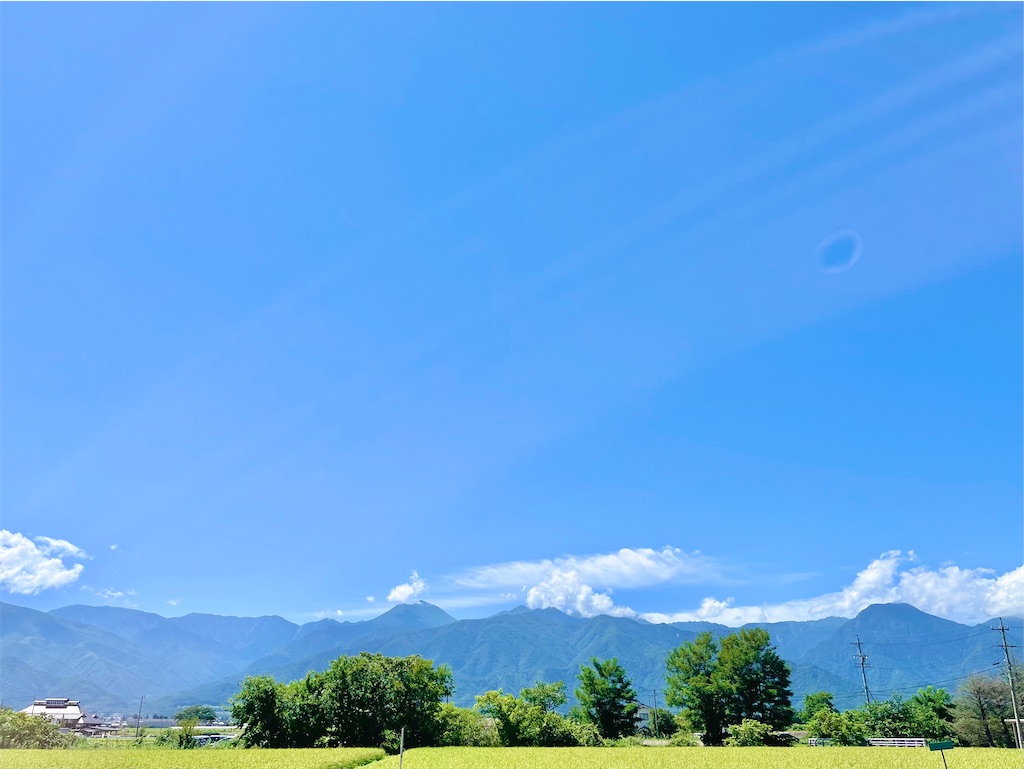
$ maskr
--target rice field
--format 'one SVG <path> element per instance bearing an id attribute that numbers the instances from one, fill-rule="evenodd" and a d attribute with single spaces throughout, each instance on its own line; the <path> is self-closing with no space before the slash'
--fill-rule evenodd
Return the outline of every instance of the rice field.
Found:
<path id="1" fill-rule="evenodd" d="M 925 748 L 854 748 L 836 747 L 814 748 L 636 748 L 427 748 L 408 751 L 404 756 L 403 769 L 943 769 L 942 756 Z M 992 749 L 957 748 L 945 754 L 950 769 L 1024 769 L 1024 751 Z M 398 757 L 391 756 L 373 765 L 373 769 L 399 769 Z"/>
<path id="2" fill-rule="evenodd" d="M 401 769 L 943 769 L 941 754 L 921 748 L 632 748 L 425 748 L 406 751 Z M 353 769 L 364 765 L 372 769 L 399 769 L 398 756 L 384 757 L 383 751 L 373 749 L 341 748 L 334 749 L 120 750 L 0 750 L 0 769 Z M 958 748 L 946 753 L 949 769 L 1024 769 L 1024 751 Z"/>
<path id="3" fill-rule="evenodd" d="M 384 750 L 368 748 L 330 748 L 326 749 L 206 749 L 184 750 L 177 749 L 59 750 L 18 749 L 0 750 L 0 769 L 352 769 L 377 761 L 385 755 Z"/>

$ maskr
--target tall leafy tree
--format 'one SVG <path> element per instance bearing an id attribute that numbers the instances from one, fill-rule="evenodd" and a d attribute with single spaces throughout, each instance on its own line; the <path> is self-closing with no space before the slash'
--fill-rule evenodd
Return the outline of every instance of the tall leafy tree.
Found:
<path id="1" fill-rule="evenodd" d="M 241 741 L 248 747 L 261 747 L 272 748 L 288 746 L 288 737 L 284 727 L 280 704 L 283 694 L 283 687 L 270 676 L 249 676 L 244 680 L 240 690 L 232 699 L 230 707 L 233 721 L 242 727 Z"/>
<path id="2" fill-rule="evenodd" d="M 722 745 L 727 725 L 739 725 L 746 719 L 758 721 L 774 729 L 782 729 L 792 723 L 793 713 L 791 705 L 790 672 L 788 666 L 777 654 L 766 630 L 754 628 L 727 635 L 718 643 L 709 632 L 700 633 L 692 642 L 685 643 L 671 652 L 667 660 L 668 677 L 667 704 L 681 707 L 683 716 L 695 729 L 703 731 L 703 742 L 708 745 Z"/>
<path id="3" fill-rule="evenodd" d="M 580 686 L 575 691 L 584 719 L 595 725 L 602 738 L 613 739 L 634 734 L 639 717 L 637 713 L 639 706 L 630 680 L 616 658 L 602 660 L 593 657 L 589 666 L 582 664 L 579 675 Z"/>
<path id="4" fill-rule="evenodd" d="M 363 653 L 354 657 L 344 656 L 335 660 L 328 670 L 285 685 L 276 683 L 271 677 L 248 677 L 232 702 L 232 715 L 236 722 L 243 725 L 243 742 L 248 746 L 272 747 L 359 746 L 398 750 L 400 729 L 405 728 L 406 745 L 411 747 L 438 744 L 442 730 L 440 710 L 442 699 L 452 692 L 452 674 L 446 666 L 434 667 L 432 662 L 416 656 L 393 658 L 377 654 Z"/>
<path id="5" fill-rule="evenodd" d="M 790 673 L 788 665 L 778 656 L 771 642 L 769 633 L 762 628 L 750 628 L 725 636 L 722 640 L 718 658 L 719 674 L 730 691 L 726 707 L 728 724 L 739 724 L 745 719 L 757 720 L 777 730 L 787 728 L 793 721 L 794 715 L 791 705 Z"/>
<path id="6" fill-rule="evenodd" d="M 694 730 L 702 732 L 704 745 L 721 745 L 724 739 L 724 731 L 726 724 L 726 707 L 730 689 L 719 673 L 717 662 L 719 646 L 710 632 L 702 632 L 691 642 L 686 642 L 670 652 L 666 661 L 667 671 L 666 701 L 669 705 L 681 708 L 681 714 Z"/>

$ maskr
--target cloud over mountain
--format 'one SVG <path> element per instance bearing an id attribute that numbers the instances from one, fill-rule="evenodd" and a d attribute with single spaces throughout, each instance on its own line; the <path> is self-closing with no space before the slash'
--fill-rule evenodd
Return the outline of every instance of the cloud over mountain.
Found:
<path id="1" fill-rule="evenodd" d="M 935 615 L 963 622 L 979 622 L 997 615 L 1024 616 L 1024 565 L 1001 575 L 984 568 L 964 569 L 952 564 L 934 570 L 924 565 L 900 571 L 901 564 L 917 560 L 912 550 L 904 556 L 901 550 L 892 550 L 883 554 L 858 573 L 850 584 L 837 591 L 814 597 L 758 606 L 733 606 L 733 599 L 705 598 L 698 609 L 665 614 L 659 613 L 644 614 L 643 618 L 653 622 L 667 622 L 704 620 L 735 626 L 752 622 L 804 621 L 831 616 L 852 617 L 871 604 L 906 602 Z"/>
<path id="2" fill-rule="evenodd" d="M 45 590 L 64 587 L 73 583 L 78 579 L 84 567 L 81 563 L 66 564 L 64 559 L 79 560 L 89 558 L 85 551 L 65 540 L 40 536 L 32 540 L 20 533 L 0 529 L 0 587 L 13 594 L 33 595 Z"/>

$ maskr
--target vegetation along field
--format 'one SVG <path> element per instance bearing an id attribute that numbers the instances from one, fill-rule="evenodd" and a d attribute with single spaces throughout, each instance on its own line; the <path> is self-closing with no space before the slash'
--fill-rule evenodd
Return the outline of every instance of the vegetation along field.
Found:
<path id="1" fill-rule="evenodd" d="M 204 749 L 198 750 L 157 749 L 149 750 L 56 750 L 16 749 L 0 750 L 0 769 L 352 769 L 377 761 L 385 755 L 383 750 L 363 748 L 328 748 L 324 749 L 265 749 L 243 750 Z"/>

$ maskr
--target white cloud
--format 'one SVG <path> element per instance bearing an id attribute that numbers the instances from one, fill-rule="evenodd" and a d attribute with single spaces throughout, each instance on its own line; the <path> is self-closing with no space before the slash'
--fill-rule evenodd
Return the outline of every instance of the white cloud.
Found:
<path id="1" fill-rule="evenodd" d="M 129 601 L 130 598 L 137 595 L 137 591 L 133 589 L 125 589 L 121 590 L 110 588 L 104 588 L 100 589 L 85 585 L 81 589 L 91 593 L 104 600 L 111 603 L 120 603 L 126 605 L 131 605 Z"/>
<path id="2" fill-rule="evenodd" d="M 40 546 L 40 550 L 49 556 L 58 557 L 67 557 L 79 559 L 87 559 L 91 557 L 82 549 L 63 539 L 56 539 L 44 536 L 34 537 L 34 541 Z"/>
<path id="3" fill-rule="evenodd" d="M 338 608 L 334 610 L 330 610 L 318 611 L 314 615 L 317 619 L 334 618 L 339 618 L 343 616 L 344 612 Z"/>
<path id="4" fill-rule="evenodd" d="M 376 601 L 376 600 L 375 596 L 371 595 L 366 596 L 366 601 L 372 603 Z"/>
<path id="5" fill-rule="evenodd" d="M 427 588 L 425 581 L 418 574 L 418 572 L 414 570 L 411 574 L 409 581 L 395 586 L 389 593 L 386 599 L 388 602 L 399 603 L 403 603 L 424 592 Z"/>
<path id="6" fill-rule="evenodd" d="M 5 530 L 0 530 L 0 587 L 13 594 L 33 595 L 48 589 L 64 587 L 73 583 L 78 579 L 84 567 L 79 563 L 65 565 L 63 558 L 84 559 L 88 557 L 84 550 L 66 541 L 39 536 L 34 542 L 23 535 Z"/>
<path id="7" fill-rule="evenodd" d="M 648 548 L 631 549 L 623 548 L 613 553 L 582 556 L 571 555 L 558 558 L 535 561 L 517 561 L 468 569 L 452 578 L 457 585 L 475 588 L 502 588 L 534 585 L 546 580 L 555 572 L 575 572 L 583 582 L 600 588 L 622 588 L 643 587 L 670 581 L 692 583 L 714 581 L 720 578 L 719 568 L 716 561 L 697 552 L 685 553 L 679 549 L 667 546 L 659 550 Z"/>
<path id="8" fill-rule="evenodd" d="M 685 553 L 678 548 L 667 546 L 658 550 L 650 548 L 624 548 L 612 553 L 581 556 L 572 555 L 535 561 L 517 561 L 472 568 L 455 575 L 451 580 L 459 587 L 475 589 L 506 589 L 502 597 L 513 601 L 518 595 L 506 590 L 519 587 L 526 595 L 526 604 L 532 608 L 556 608 L 571 614 L 587 617 L 602 614 L 617 616 L 636 616 L 628 607 L 615 605 L 610 592 L 616 588 L 637 588 L 667 583 L 695 583 L 721 580 L 720 569 L 716 561 L 697 552 Z"/>
<path id="9" fill-rule="evenodd" d="M 113 551 L 114 551 L 118 550 L 118 546 L 115 542 L 114 544 L 109 545 L 109 549 Z"/>
<path id="10" fill-rule="evenodd" d="M 815 597 L 759 606 L 733 606 L 733 599 L 705 598 L 699 609 L 668 614 L 654 613 L 641 615 L 650 622 L 666 622 L 708 620 L 731 626 L 754 622 L 769 622 L 818 619 L 829 616 L 852 617 L 871 604 L 905 602 L 931 614 L 966 623 L 978 623 L 998 615 L 1024 616 L 1024 565 L 998 577 L 991 569 L 962 569 L 954 565 L 946 565 L 936 570 L 922 565 L 900 572 L 900 564 L 917 559 L 912 550 L 904 556 L 901 551 L 894 550 L 883 554 L 858 573 L 851 583 L 838 591 Z"/>
<path id="11" fill-rule="evenodd" d="M 181 601 L 181 599 L 170 599 L 166 601 L 167 604 L 173 607 L 177 606 Z"/>
<path id="12" fill-rule="evenodd" d="M 637 616 L 629 607 L 616 606 L 608 593 L 598 593 L 589 585 L 584 583 L 580 575 L 574 570 L 564 571 L 556 568 L 552 570 L 542 582 L 529 589 L 527 596 L 527 605 L 531 608 L 556 608 L 571 614 L 584 617 L 590 617 L 600 614 L 616 616 Z"/>

